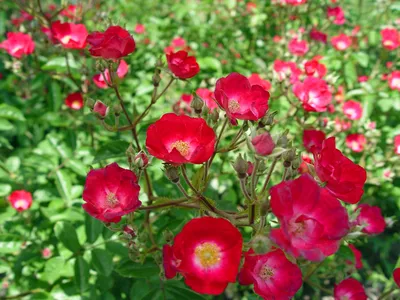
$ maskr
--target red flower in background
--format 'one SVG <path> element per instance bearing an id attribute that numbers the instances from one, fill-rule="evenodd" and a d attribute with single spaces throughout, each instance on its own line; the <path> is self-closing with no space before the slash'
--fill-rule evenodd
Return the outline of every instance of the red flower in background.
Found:
<path id="1" fill-rule="evenodd" d="M 81 24 L 67 23 L 61 23 L 60 21 L 56 21 L 51 24 L 51 31 L 52 35 L 64 48 L 71 49 L 82 49 L 86 47 L 86 38 L 88 37 L 88 33 L 86 29 L 85 25 Z"/>
<path id="2" fill-rule="evenodd" d="M 349 229 L 349 223 L 347 211 L 336 198 L 331 195 L 326 189 L 320 187 L 316 181 L 308 174 L 303 174 L 298 179 L 283 182 L 271 188 L 271 204 L 272 212 L 276 215 L 282 227 L 278 229 L 272 229 L 271 234 L 271 238 L 282 248 L 296 257 L 302 256 L 307 259 L 313 261 L 321 261 L 326 257 L 333 254 L 339 249 L 341 238 L 347 234 Z"/>
<path id="3" fill-rule="evenodd" d="M 391 89 L 400 91 L 400 71 L 393 71 L 389 76 L 388 78 L 389 86 Z"/>
<path id="4" fill-rule="evenodd" d="M 265 133 L 260 134 L 252 138 L 251 142 L 253 146 L 255 151 L 258 155 L 265 156 L 266 156 L 272 153 L 275 147 L 275 144 L 269 132 L 265 132 Z"/>
<path id="5" fill-rule="evenodd" d="M 264 88 L 258 85 L 251 85 L 248 79 L 244 76 L 238 73 L 231 73 L 226 77 L 220 78 L 216 83 L 215 92 L 214 92 L 216 100 L 225 111 L 232 124 L 237 124 L 237 119 L 242 120 L 257 120 L 263 117 L 268 109 L 268 102 L 270 95 Z"/>
<path id="6" fill-rule="evenodd" d="M 328 18 L 332 18 L 333 19 L 333 23 L 337 25 L 342 25 L 346 22 L 345 17 L 343 9 L 339 6 L 335 7 L 328 7 L 327 10 L 327 14 Z"/>
<path id="7" fill-rule="evenodd" d="M 205 104 L 210 111 L 214 110 L 214 109 L 218 108 L 218 106 L 214 99 L 214 95 L 212 91 L 206 88 L 199 88 L 196 90 L 196 94 L 205 102 Z"/>
<path id="8" fill-rule="evenodd" d="M 105 77 L 105 79 L 102 73 L 94 75 L 92 79 L 95 84 L 100 88 L 108 88 L 107 82 L 111 83 L 111 81 L 110 74 L 108 69 L 105 69 L 104 73 Z M 121 79 L 125 77 L 125 76 L 128 72 L 128 65 L 125 60 L 121 60 L 116 72 L 117 76 Z"/>
<path id="9" fill-rule="evenodd" d="M 150 125 L 147 131 L 146 146 L 149 153 L 154 156 L 168 163 L 175 164 L 191 163 L 196 164 L 200 164 L 208 160 L 214 152 L 216 137 L 212 128 L 208 126 L 204 119 L 200 118 L 192 118 L 184 115 L 178 116 L 172 113 L 169 113 L 162 116 L 161 119 Z"/>
<path id="10" fill-rule="evenodd" d="M 32 54 L 35 48 L 35 44 L 29 34 L 25 34 L 20 32 L 8 32 L 7 35 L 7 39 L 0 43 L 0 49 L 4 49 L 12 56 L 19 59 L 26 55 Z"/>
<path id="11" fill-rule="evenodd" d="M 341 35 L 335 36 L 331 38 L 331 43 L 336 50 L 343 51 L 350 47 L 352 43 L 351 37 L 348 36 L 342 33 Z"/>
<path id="12" fill-rule="evenodd" d="M 182 50 L 175 53 L 166 54 L 167 62 L 168 62 L 168 66 L 172 73 L 177 77 L 181 79 L 188 79 L 193 77 L 201 70 L 194 56 L 188 56 L 188 52 Z"/>
<path id="13" fill-rule="evenodd" d="M 63 16 L 67 17 L 69 19 L 75 19 L 79 20 L 81 18 L 82 10 L 82 5 L 69 5 L 66 9 L 62 10 L 60 14 Z"/>
<path id="14" fill-rule="evenodd" d="M 171 45 L 176 48 L 182 48 L 186 46 L 186 40 L 181 37 L 177 37 L 172 40 Z"/>
<path id="15" fill-rule="evenodd" d="M 302 284 L 302 274 L 300 268 L 295 264 L 289 261 L 282 250 L 277 249 L 262 255 L 256 255 L 252 249 L 245 253 L 245 261 L 237 279 L 241 285 L 249 285 L 254 284 L 254 292 L 265 299 L 288 299 L 293 297 L 300 288 Z"/>
<path id="16" fill-rule="evenodd" d="M 289 52 L 296 56 L 303 56 L 307 53 L 309 49 L 307 41 L 303 40 L 298 40 L 297 38 L 293 38 L 289 43 L 288 46 Z"/>
<path id="17" fill-rule="evenodd" d="M 134 31 L 135 33 L 140 34 L 144 34 L 145 32 L 145 26 L 142 24 L 136 24 Z"/>
<path id="18" fill-rule="evenodd" d="M 284 0 L 287 2 L 285 3 L 292 6 L 296 6 L 301 5 L 307 3 L 307 0 Z"/>
<path id="19" fill-rule="evenodd" d="M 102 32 L 97 31 L 92 33 L 87 36 L 87 41 L 90 45 L 89 51 L 93 57 L 101 57 L 105 59 L 118 59 L 128 55 L 135 51 L 136 46 L 135 42 L 133 38 L 128 31 L 123 28 L 119 26 L 110 26 L 106 31 Z"/>
<path id="20" fill-rule="evenodd" d="M 351 120 L 357 120 L 361 119 L 363 110 L 361 103 L 358 102 L 353 100 L 349 100 L 344 103 L 342 109 L 343 107 L 343 113 Z"/>
<path id="21" fill-rule="evenodd" d="M 303 144 L 305 148 L 308 152 L 320 151 L 322 147 L 323 141 L 325 140 L 326 136 L 324 132 L 319 130 L 311 129 L 305 129 L 303 132 Z"/>
<path id="22" fill-rule="evenodd" d="M 302 73 L 302 71 L 298 68 L 297 67 L 296 63 L 292 62 L 288 62 L 279 60 L 275 60 L 273 65 L 274 71 L 278 74 L 279 80 L 283 80 L 287 78 L 290 78 L 290 82 L 293 83 L 297 82 L 299 77 Z"/>
<path id="23" fill-rule="evenodd" d="M 65 104 L 70 108 L 76 110 L 80 110 L 83 106 L 83 97 L 81 93 L 80 92 L 76 92 L 68 95 L 65 100 Z"/>
<path id="24" fill-rule="evenodd" d="M 307 111 L 321 112 L 326 111 L 332 99 L 332 95 L 327 84 L 324 80 L 318 78 L 312 77 L 308 77 L 302 82 L 299 81 L 293 85 L 293 91 L 297 98 L 302 102 L 303 108 Z"/>
<path id="25" fill-rule="evenodd" d="M 398 287 L 400 288 L 400 268 L 396 268 L 393 272 L 393 278 Z"/>
<path id="26" fill-rule="evenodd" d="M 120 221 L 122 216 L 135 211 L 141 204 L 138 198 L 140 189 L 136 175 L 132 171 L 122 168 L 117 163 L 113 163 L 103 168 L 91 170 L 87 175 L 84 189 L 82 197 L 85 202 L 82 206 L 85 211 L 93 217 L 104 222 L 112 222 L 116 223 Z"/>
<path id="27" fill-rule="evenodd" d="M 262 87 L 267 91 L 269 91 L 271 88 L 271 83 L 267 80 L 262 79 L 259 74 L 255 73 L 248 77 L 248 79 L 249 81 L 252 86 L 254 85 L 258 85 Z"/>
<path id="28" fill-rule="evenodd" d="M 362 232 L 372 235 L 379 234 L 383 232 L 386 226 L 386 224 L 381 212 L 380 208 L 376 206 L 371 206 L 367 204 L 360 204 L 356 210 L 360 210 L 356 220 L 357 225 L 363 226 Z"/>
<path id="29" fill-rule="evenodd" d="M 338 118 L 340 117 L 336 117 L 334 121 L 335 122 L 334 127 L 337 132 L 339 132 L 346 131 L 350 129 L 352 125 L 350 121 L 342 120 Z"/>
<path id="30" fill-rule="evenodd" d="M 306 155 L 302 155 L 301 158 L 301 163 L 298 169 L 298 171 L 300 174 L 309 173 L 308 164 L 313 164 L 313 162 L 311 158 Z"/>
<path id="31" fill-rule="evenodd" d="M 163 251 L 163 263 L 166 277 L 169 279 L 173 278 L 177 273 L 181 273 L 185 279 L 185 283 L 196 292 L 203 294 L 217 295 L 222 293 L 225 289 L 229 282 L 235 283 L 240 263 L 243 239 L 239 231 L 230 222 L 222 218 L 202 217 L 190 220 L 182 229 L 180 233 L 176 235 L 172 246 L 165 245 Z"/>
<path id="32" fill-rule="evenodd" d="M 367 300 L 367 296 L 365 292 L 364 288 L 360 282 L 355 279 L 351 278 L 349 278 L 342 281 L 337 285 L 335 285 L 334 290 L 334 299 L 337 300 Z"/>
<path id="33" fill-rule="evenodd" d="M 9 202 L 10 202 L 11 206 L 19 212 L 21 212 L 30 208 L 32 204 L 32 197 L 31 193 L 24 190 L 16 190 L 11 193 L 8 198 Z"/>
<path id="34" fill-rule="evenodd" d="M 395 152 L 396 154 L 400 155 L 400 135 L 396 135 L 394 138 L 394 142 Z"/>
<path id="35" fill-rule="evenodd" d="M 366 180 L 366 171 L 360 166 L 351 161 L 351 160 L 342 154 L 342 152 L 337 149 L 336 150 L 335 139 L 336 138 L 332 137 L 327 139 L 323 142 L 321 151 L 314 152 L 315 166 L 316 173 L 322 182 L 325 183 L 325 188 L 333 195 L 343 201 L 349 203 L 354 204 L 360 201 L 361 197 L 363 194 L 363 187 Z"/>
<path id="36" fill-rule="evenodd" d="M 361 269 L 363 266 L 363 264 L 361 260 L 362 256 L 362 254 L 354 245 L 350 244 L 348 246 L 352 252 L 354 256 L 354 262 L 350 262 L 350 263 L 355 265 L 356 269 Z"/>
<path id="37" fill-rule="evenodd" d="M 367 141 L 364 134 L 355 133 L 353 134 L 349 134 L 346 138 L 346 146 L 355 152 L 362 152 L 364 149 L 365 144 L 366 146 Z"/>
<path id="38" fill-rule="evenodd" d="M 400 45 L 400 33 L 394 28 L 386 28 L 382 30 L 381 31 L 382 44 L 386 49 L 390 50 L 394 50 L 397 49 Z"/>
<path id="39" fill-rule="evenodd" d="M 327 43 L 327 35 L 321 31 L 317 30 L 316 28 L 312 28 L 312 29 L 309 34 L 310 38 L 310 39 L 321 42 L 325 44 Z"/>
<path id="40" fill-rule="evenodd" d="M 304 66 L 305 73 L 309 76 L 313 76 L 314 74 L 318 77 L 321 78 L 325 76 L 327 72 L 327 69 L 325 65 L 321 63 L 316 59 L 312 59 L 312 60 L 306 62 Z"/>

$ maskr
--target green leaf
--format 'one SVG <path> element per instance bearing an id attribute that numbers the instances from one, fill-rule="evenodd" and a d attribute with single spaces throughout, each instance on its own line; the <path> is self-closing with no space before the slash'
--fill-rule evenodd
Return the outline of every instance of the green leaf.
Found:
<path id="1" fill-rule="evenodd" d="M 80 292 L 80 294 L 83 294 L 89 287 L 89 273 L 90 269 L 88 264 L 83 257 L 79 256 L 78 256 L 75 262 L 74 269 L 75 274 L 74 281 L 75 279 L 75 284 Z"/>
<path id="2" fill-rule="evenodd" d="M 42 66 L 42 70 L 47 71 L 56 71 L 62 73 L 66 71 L 67 71 L 66 57 L 56 57 L 47 61 L 45 65 Z M 72 55 L 68 55 L 68 60 L 70 68 L 71 69 L 78 69 L 79 67 L 75 61 L 75 60 Z"/>
<path id="3" fill-rule="evenodd" d="M 61 108 L 63 100 L 62 98 L 60 85 L 55 81 L 53 80 L 51 83 L 50 88 L 50 92 L 49 97 L 50 95 L 50 101 L 52 109 L 54 112 L 58 112 Z"/>
<path id="4" fill-rule="evenodd" d="M 116 270 L 120 275 L 124 277 L 137 278 L 147 278 L 151 276 L 158 275 L 160 271 L 158 266 L 151 260 L 146 260 L 143 264 L 139 263 L 136 263 L 129 259 L 124 259 L 117 265 Z"/>
<path id="5" fill-rule="evenodd" d="M 17 172 L 20 166 L 21 162 L 20 158 L 16 156 L 12 156 L 7 159 L 5 163 L 7 169 L 11 172 Z"/>
<path id="6" fill-rule="evenodd" d="M 13 106 L 6 104 L 1 104 L 0 107 L 0 118 L 2 118 L 10 120 L 24 121 L 25 119 L 23 113 L 17 108 Z"/>
<path id="7" fill-rule="evenodd" d="M 108 276 L 110 275 L 113 269 L 113 258 L 111 254 L 107 251 L 103 249 L 95 249 L 93 250 L 92 251 L 92 263 L 94 267 L 97 272 L 103 275 Z"/>
<path id="8" fill-rule="evenodd" d="M 123 157 L 127 155 L 125 153 L 128 148 L 130 144 L 129 142 L 123 141 L 119 140 L 121 141 L 112 141 L 102 146 L 97 152 L 95 157 L 93 161 L 93 163 L 97 163 L 103 160 L 109 159 L 112 158 Z"/>
<path id="9" fill-rule="evenodd" d="M 55 181 L 57 189 L 60 195 L 65 201 L 69 202 L 71 199 L 71 189 L 72 187 L 70 178 L 64 170 L 57 170 L 56 172 L 56 176 Z"/>
<path id="10" fill-rule="evenodd" d="M 66 248 L 75 253 L 79 251 L 81 247 L 79 243 L 76 231 L 74 227 L 68 222 L 57 222 L 54 229 L 55 230 L 55 234 L 58 239 Z"/>
<path id="11" fill-rule="evenodd" d="M 8 131 L 13 129 L 14 127 L 14 125 L 7 120 L 5 119 L 0 118 L 0 131 Z"/>
<path id="12" fill-rule="evenodd" d="M 350 88 L 352 88 L 354 84 L 357 80 L 357 75 L 356 68 L 353 62 L 354 61 L 348 60 L 344 67 L 344 69 L 345 79 Z"/>
<path id="13" fill-rule="evenodd" d="M 363 67 L 368 67 L 369 59 L 369 55 L 363 52 L 358 52 L 354 54 L 354 55 L 358 63 Z"/>
<path id="14" fill-rule="evenodd" d="M 66 166 L 77 174 L 81 176 L 86 177 L 87 173 L 87 171 L 86 167 L 83 162 L 80 161 L 75 159 L 68 159 L 65 164 Z"/>
<path id="15" fill-rule="evenodd" d="M 42 275 L 41 280 L 47 281 L 51 284 L 61 277 L 61 270 L 63 270 L 65 263 L 65 262 L 64 258 L 60 257 L 53 257 L 47 261 L 45 265 L 44 272 Z"/>
<path id="16" fill-rule="evenodd" d="M 23 243 L 18 237 L 10 235 L 5 234 L 1 234 L 0 237 L 0 253 L 14 253 L 19 251 L 20 250 Z"/>
<path id="17" fill-rule="evenodd" d="M 7 195 L 11 192 L 12 188 L 12 186 L 8 184 L 0 184 L 0 197 L 3 197 Z"/>
<path id="18" fill-rule="evenodd" d="M 85 230 L 87 238 L 87 242 L 91 244 L 93 244 L 98 238 L 102 232 L 104 227 L 103 223 L 89 215 L 90 214 L 85 213 Z"/>
<path id="19" fill-rule="evenodd" d="M 13 147 L 8 140 L 4 137 L 0 136 L 0 147 L 3 147 L 8 149 L 11 150 L 13 149 Z"/>

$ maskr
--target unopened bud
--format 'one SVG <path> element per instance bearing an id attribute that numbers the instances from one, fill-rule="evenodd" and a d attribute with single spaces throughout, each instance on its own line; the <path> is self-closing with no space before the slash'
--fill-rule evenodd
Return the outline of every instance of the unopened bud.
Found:
<path id="1" fill-rule="evenodd" d="M 259 123 L 259 127 L 263 127 L 272 125 L 274 122 L 274 118 L 277 113 L 276 111 L 271 113 L 268 111 L 266 115 L 262 118 L 261 119 Z"/>
<path id="2" fill-rule="evenodd" d="M 85 101 L 85 105 L 91 109 L 93 109 L 93 108 L 95 104 L 95 102 L 92 98 L 86 97 Z"/>
<path id="3" fill-rule="evenodd" d="M 103 72 L 107 69 L 106 68 L 104 65 L 102 60 L 96 60 L 95 65 L 96 69 L 101 72 Z"/>
<path id="4" fill-rule="evenodd" d="M 163 236 L 167 244 L 171 244 L 173 242 L 174 236 L 174 235 L 171 230 L 167 229 L 163 231 Z"/>
<path id="5" fill-rule="evenodd" d="M 167 177 L 170 181 L 174 183 L 178 183 L 180 179 L 180 176 L 178 168 L 175 167 L 170 165 L 166 165 L 165 173 Z"/>
<path id="6" fill-rule="evenodd" d="M 281 138 L 280 136 L 277 142 L 277 145 L 283 148 L 286 148 L 288 145 L 288 139 L 286 135 L 282 135 Z"/>
<path id="7" fill-rule="evenodd" d="M 159 72 L 157 72 L 153 75 L 152 80 L 153 86 L 158 87 L 161 80 L 161 78 Z"/>
<path id="8" fill-rule="evenodd" d="M 142 151 L 141 151 L 135 156 L 134 160 L 134 164 L 140 169 L 142 169 L 146 168 L 149 162 L 148 156 Z"/>
<path id="9" fill-rule="evenodd" d="M 270 206 L 269 200 L 267 199 L 266 199 L 262 201 L 260 207 L 260 215 L 262 216 L 266 216 L 269 210 Z"/>
<path id="10" fill-rule="evenodd" d="M 250 176 L 252 175 L 254 168 L 254 164 L 249 161 L 248 160 L 248 164 L 247 175 Z"/>
<path id="11" fill-rule="evenodd" d="M 119 116 L 121 114 L 122 110 L 121 105 L 119 104 L 115 104 L 113 107 L 113 109 L 115 116 Z"/>
<path id="12" fill-rule="evenodd" d="M 258 155 L 265 156 L 266 156 L 272 153 L 275 147 L 275 144 L 269 132 L 266 132 L 261 134 L 254 137 L 251 141 L 255 151 Z"/>
<path id="13" fill-rule="evenodd" d="M 135 237 L 136 235 L 135 231 L 133 229 L 130 225 L 126 225 L 123 229 L 124 234 L 129 235 L 131 237 Z"/>
<path id="14" fill-rule="evenodd" d="M 245 160 L 243 158 L 241 154 L 239 154 L 239 155 L 235 161 L 232 165 L 234 169 L 237 173 L 240 179 L 241 178 L 245 178 L 247 174 L 248 166 L 248 162 Z"/>
<path id="15" fill-rule="evenodd" d="M 292 168 L 293 170 L 297 170 L 300 166 L 302 161 L 300 157 L 301 156 L 295 156 L 297 157 L 293 160 L 292 164 Z"/>
<path id="16" fill-rule="evenodd" d="M 261 173 L 262 173 L 267 170 L 267 166 L 264 160 L 261 160 L 258 167 L 258 172 Z"/>
<path id="17" fill-rule="evenodd" d="M 273 246 L 271 241 L 268 237 L 261 235 L 257 235 L 252 239 L 251 244 L 251 246 L 255 253 L 258 254 L 262 254 L 266 253 L 270 251 L 272 246 Z"/>
<path id="18" fill-rule="evenodd" d="M 93 112 L 97 114 L 101 119 L 105 118 L 108 112 L 109 108 L 109 107 L 102 102 L 103 101 L 97 100 L 94 105 L 93 108 Z"/>
<path id="19" fill-rule="evenodd" d="M 287 151 L 283 153 L 282 158 L 283 156 L 284 161 L 292 162 L 296 157 L 296 150 L 292 148 Z"/>
<path id="20" fill-rule="evenodd" d="M 218 122 L 219 118 L 219 111 L 218 109 L 214 109 L 211 113 L 211 119 L 214 123 Z"/>
<path id="21" fill-rule="evenodd" d="M 203 109 L 204 103 L 204 101 L 196 94 L 195 93 L 192 101 L 191 100 L 190 106 L 195 112 L 197 114 L 201 114 Z"/>

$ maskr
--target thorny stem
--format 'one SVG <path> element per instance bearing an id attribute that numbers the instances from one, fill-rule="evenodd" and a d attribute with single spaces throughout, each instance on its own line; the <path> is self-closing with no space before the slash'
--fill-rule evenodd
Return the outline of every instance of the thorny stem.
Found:
<path id="1" fill-rule="evenodd" d="M 274 169 L 277 163 L 280 158 L 280 155 L 273 160 L 273 161 L 270 167 L 265 181 L 263 187 L 261 191 L 261 195 L 264 194 L 267 188 L 268 184 L 270 180 Z"/>
<path id="2" fill-rule="evenodd" d="M 215 156 L 218 151 L 218 146 L 228 122 L 228 118 L 226 118 L 221 129 L 219 134 L 215 145 L 215 149 L 213 154 L 208 163 L 209 167 L 211 166 L 212 162 L 215 157 Z"/>
<path id="3" fill-rule="evenodd" d="M 257 199 L 256 193 L 257 177 L 257 173 L 260 163 L 261 160 L 257 158 L 256 157 L 251 180 L 251 194 L 253 201 L 256 201 Z"/>
<path id="4" fill-rule="evenodd" d="M 380 295 L 380 298 L 379 296 L 378 300 L 382 300 L 386 298 L 392 294 L 396 289 L 394 286 L 393 288 L 392 288 L 386 292 Z"/>
<path id="5" fill-rule="evenodd" d="M 191 199 L 191 197 L 189 196 L 184 188 L 180 182 L 177 182 L 176 185 L 182 193 L 187 199 Z"/>

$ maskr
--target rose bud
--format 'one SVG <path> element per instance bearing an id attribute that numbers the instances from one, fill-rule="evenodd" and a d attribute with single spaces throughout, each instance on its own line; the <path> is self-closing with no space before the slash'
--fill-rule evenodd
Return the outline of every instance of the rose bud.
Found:
<path id="1" fill-rule="evenodd" d="M 92 33 L 87 36 L 87 41 L 90 45 L 89 51 L 93 57 L 101 57 L 105 59 L 118 59 L 128 55 L 134 51 L 136 47 L 135 42 L 133 38 L 128 31 L 119 26 L 111 26 L 104 32 L 99 32 L 97 31 Z"/>
<path id="2" fill-rule="evenodd" d="M 193 77 L 201 70 L 194 56 L 189 56 L 186 51 L 181 50 L 181 51 L 171 53 L 166 55 L 168 66 L 172 73 L 177 77 L 181 79 L 188 79 Z"/>
<path id="3" fill-rule="evenodd" d="M 234 169 L 237 173 L 240 179 L 241 178 L 245 178 L 248 170 L 249 168 L 248 162 L 247 161 L 243 159 L 241 154 L 239 154 L 239 155 L 235 161 L 232 165 Z"/>
<path id="4" fill-rule="evenodd" d="M 269 132 L 265 132 L 252 138 L 251 142 L 255 150 L 255 151 L 258 155 L 265 156 L 270 155 L 273 151 L 275 147 L 275 144 Z"/>
<path id="5" fill-rule="evenodd" d="M 133 229 L 130 225 L 125 225 L 127 226 L 124 226 L 123 230 L 124 234 L 125 234 L 131 237 L 135 237 L 136 235 L 135 231 Z"/>
<path id="6" fill-rule="evenodd" d="M 143 169 L 146 168 L 149 162 L 149 159 L 147 155 L 142 151 L 140 151 L 134 158 L 134 163 L 139 169 Z"/>
<path id="7" fill-rule="evenodd" d="M 61 23 L 60 21 L 56 21 L 51 24 L 51 31 L 53 36 L 55 40 L 59 41 L 61 45 L 65 48 L 70 49 L 84 49 L 86 46 L 86 39 L 88 35 L 85 25 L 81 24 L 68 23 Z"/>
<path id="8" fill-rule="evenodd" d="M 165 172 L 166 175 L 169 180 L 174 183 L 178 183 L 180 180 L 180 176 L 179 169 L 176 167 L 170 165 L 166 165 Z"/>
<path id="9" fill-rule="evenodd" d="M 203 109 L 204 103 L 204 101 L 196 94 L 194 94 L 193 99 L 190 104 L 190 107 L 194 110 L 197 115 L 201 114 Z"/>
<path id="10" fill-rule="evenodd" d="M 272 249 L 273 245 L 270 239 L 268 237 L 259 234 L 254 237 L 253 238 L 250 243 L 252 248 L 256 254 L 262 254 L 266 253 Z"/>
<path id="11" fill-rule="evenodd" d="M 354 262 L 350 261 L 347 262 L 350 264 L 354 264 L 356 268 L 357 269 L 361 269 L 363 266 L 363 264 L 361 260 L 362 256 L 362 254 L 354 245 L 350 244 L 348 246 L 352 252 L 354 256 Z"/>
<path id="12" fill-rule="evenodd" d="M 19 212 L 21 212 L 30 208 L 32 204 L 32 194 L 24 190 L 16 190 L 11 193 L 8 198 L 9 202 L 10 202 L 11 206 Z"/>
<path id="13" fill-rule="evenodd" d="M 248 162 L 248 167 L 247 172 L 246 172 L 248 176 L 251 176 L 253 172 L 254 168 L 254 164 L 252 162 L 248 161 L 247 164 Z"/>
<path id="14" fill-rule="evenodd" d="M 94 105 L 93 110 L 94 113 L 98 114 L 101 118 L 105 118 L 108 112 L 109 108 L 109 107 L 102 102 L 103 101 L 97 100 Z"/>
<path id="15" fill-rule="evenodd" d="M 22 58 L 25 54 L 26 55 L 32 54 L 35 48 L 35 44 L 30 35 L 19 32 L 8 32 L 7 35 L 7 39 L 0 43 L 0 49 L 4 49 L 12 56 L 18 59 Z"/>
<path id="16" fill-rule="evenodd" d="M 367 296 L 365 292 L 364 288 L 360 282 L 355 279 L 351 278 L 349 278 L 342 281 L 337 285 L 335 285 L 334 290 L 334 299 L 346 299 L 353 300 L 351 299 L 358 300 L 367 300 Z"/>

